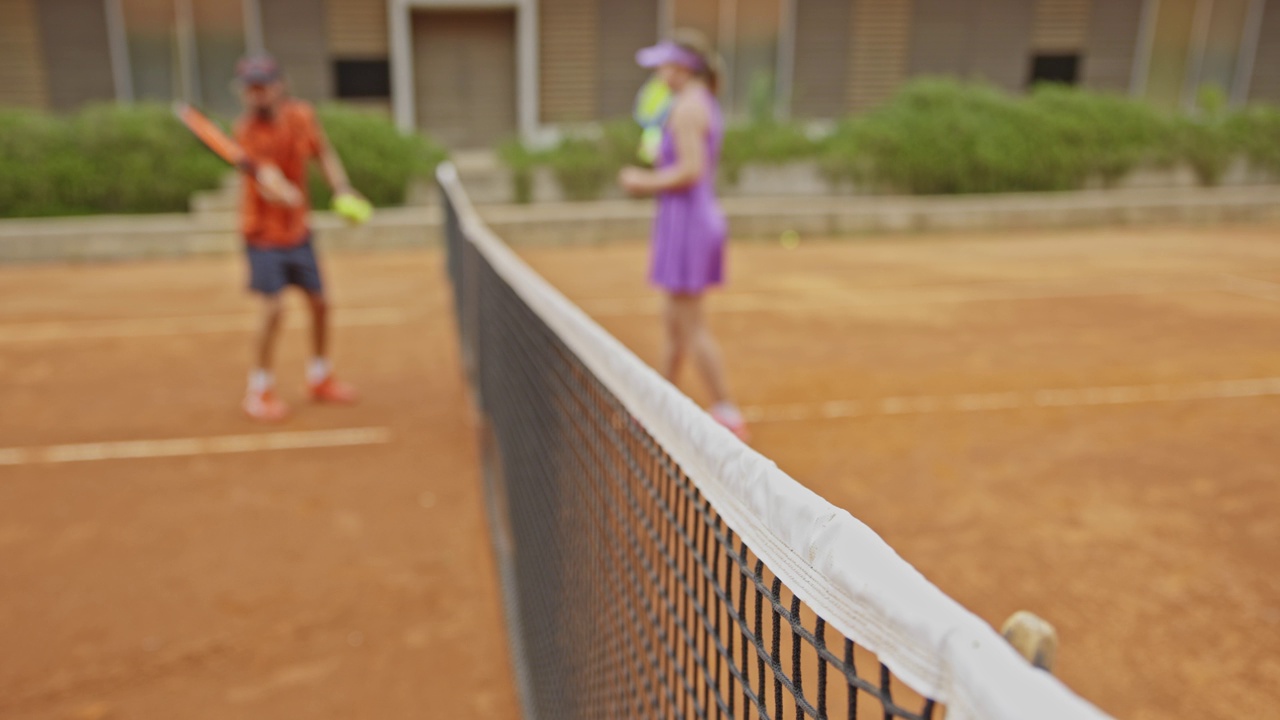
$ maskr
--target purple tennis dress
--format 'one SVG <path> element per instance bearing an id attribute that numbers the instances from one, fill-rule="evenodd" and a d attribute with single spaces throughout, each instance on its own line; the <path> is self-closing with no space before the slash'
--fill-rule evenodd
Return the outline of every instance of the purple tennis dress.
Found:
<path id="1" fill-rule="evenodd" d="M 717 101 L 711 96 L 711 115 L 707 141 L 708 156 L 703 175 L 696 183 L 683 189 L 659 193 L 652 235 L 650 282 L 668 292 L 695 294 L 722 283 L 724 274 L 724 254 L 727 237 L 727 222 L 715 195 L 717 169 L 723 138 L 723 118 Z M 674 165 L 677 159 L 675 139 L 668 126 L 664 130 L 655 167 L 660 169 Z"/>

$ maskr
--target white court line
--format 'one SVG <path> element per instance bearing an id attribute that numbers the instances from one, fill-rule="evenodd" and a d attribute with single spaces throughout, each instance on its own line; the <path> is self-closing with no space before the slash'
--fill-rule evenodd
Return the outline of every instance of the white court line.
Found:
<path id="1" fill-rule="evenodd" d="M 1024 391 L 938 396 L 901 396 L 862 401 L 836 401 L 824 403 L 745 407 L 742 414 L 751 422 L 764 423 L 896 415 L 991 411 L 1009 409 L 1122 405 L 1157 402 L 1230 399 L 1280 396 L 1280 377 L 1158 385 L 1047 389 Z"/>
<path id="2" fill-rule="evenodd" d="M 1236 294 L 1273 302 L 1280 302 L 1280 283 L 1226 273 L 1223 277 L 1226 291 Z"/>
<path id="3" fill-rule="evenodd" d="M 724 294 L 713 299 L 710 308 L 715 313 L 775 312 L 780 313 L 834 313 L 853 308 L 937 304 L 1117 296 L 1134 296 L 1179 292 L 1222 291 L 1280 303 L 1280 283 L 1224 274 L 1218 283 L 1201 286 L 1161 287 L 1132 287 L 1153 281 L 1154 277 L 1067 290 L 1046 291 L 1032 286 L 969 286 L 943 285 L 865 289 L 871 296 L 820 299 L 800 297 L 784 292 L 769 294 Z M 251 314 L 216 315 L 37 322 L 0 324 L 0 344 L 13 343 L 123 338 L 156 337 L 253 331 L 258 318 Z M 334 315 L 335 328 L 406 325 L 414 320 L 414 314 L 402 307 L 340 308 Z M 594 317 L 620 317 L 657 314 L 660 309 L 660 299 L 654 295 L 634 298 L 605 298 L 583 301 L 584 308 Z M 307 322 L 301 313 L 286 314 L 287 327 L 303 327 Z"/>
<path id="4" fill-rule="evenodd" d="M 236 435 L 73 444 L 20 448 L 0 448 L 0 466 L 13 465 L 83 462 L 124 459 L 139 459 L 257 452 L 296 449 L 343 447 L 390 443 L 391 433 L 387 427 L 366 427 L 333 430 L 295 431 Z"/>
<path id="5" fill-rule="evenodd" d="M 249 314 L 224 315 L 41 322 L 0 325 L 0 344 L 9 343 L 92 339 L 128 338 L 252 331 L 256 327 L 257 317 Z M 406 324 L 412 320 L 412 314 L 405 309 L 392 307 L 340 309 L 334 313 L 333 324 L 337 327 L 362 327 Z M 304 327 L 308 321 L 299 313 L 287 313 L 286 318 L 287 327 Z"/>
<path id="6" fill-rule="evenodd" d="M 719 314 L 753 312 L 802 313 L 806 314 L 839 312 L 850 309 L 913 305 L 974 303 L 981 302 L 1136 296 L 1175 293 L 1215 291 L 1237 292 L 1236 286 L 1219 283 L 1199 286 L 1180 286 L 1134 287 L 1117 283 L 1090 288 L 1086 287 L 1049 291 L 1032 287 L 987 287 L 923 286 L 867 289 L 869 296 L 832 299 L 807 298 L 784 292 L 773 294 L 725 294 L 712 298 L 708 306 L 709 311 Z M 661 300 L 654 296 L 633 298 L 607 298 L 583 301 L 583 308 L 593 317 L 623 317 L 635 315 L 652 315 L 660 312 Z"/>
<path id="7" fill-rule="evenodd" d="M 934 304 L 956 304 L 978 302 L 1132 296 L 1203 291 L 1219 291 L 1280 303 L 1280 283 L 1226 274 L 1214 285 L 1170 287 L 1134 287 L 1153 278 L 1047 292 L 1036 287 L 943 285 L 865 289 L 872 296 L 817 299 L 781 292 L 774 294 L 724 294 L 713 299 L 710 309 L 716 313 L 774 312 L 779 313 L 832 313 L 854 308 Z M 0 324 L 0 344 L 13 343 L 172 336 L 253 331 L 258 318 L 251 314 L 215 315 L 37 322 Z M 414 314 L 402 307 L 339 309 L 333 320 L 335 328 L 406 325 L 414 321 Z M 653 296 L 630 298 L 605 298 L 583 301 L 584 308 L 594 317 L 620 317 L 657 314 L 660 309 L 660 298 Z M 306 318 L 297 313 L 286 314 L 287 327 L 305 327 Z"/>

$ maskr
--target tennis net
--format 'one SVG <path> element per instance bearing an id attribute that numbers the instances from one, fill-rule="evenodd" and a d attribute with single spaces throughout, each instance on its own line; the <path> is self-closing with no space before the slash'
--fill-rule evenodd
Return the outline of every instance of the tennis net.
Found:
<path id="1" fill-rule="evenodd" d="M 540 720 L 583 718 L 990 718 L 1104 718 L 1051 676 L 1025 663 L 992 628 L 931 585 L 866 526 L 809 491 L 729 434 L 526 266 L 478 217 L 451 165 L 438 171 L 445 207 L 445 237 L 463 360 L 478 411 L 485 489 L 517 683 L 525 717 Z"/>

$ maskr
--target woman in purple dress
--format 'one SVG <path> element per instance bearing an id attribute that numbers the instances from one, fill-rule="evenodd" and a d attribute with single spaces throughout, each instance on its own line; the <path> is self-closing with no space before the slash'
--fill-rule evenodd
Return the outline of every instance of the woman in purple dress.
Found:
<path id="1" fill-rule="evenodd" d="M 666 378 L 674 383 L 683 360 L 691 354 L 713 397 L 711 415 L 745 441 L 748 432 L 742 414 L 730 399 L 719 350 L 706 324 L 703 303 L 704 291 L 723 283 L 727 224 L 714 192 L 723 134 L 723 121 L 716 95 L 719 61 L 704 36 L 694 31 L 678 30 L 670 40 L 637 52 L 637 61 L 642 67 L 655 69 L 674 94 L 673 105 L 665 125 L 654 170 L 631 167 L 622 170 L 618 182 L 632 195 L 657 195 L 657 211 L 653 227 L 650 282 L 665 292 L 666 343 L 661 370 Z"/>

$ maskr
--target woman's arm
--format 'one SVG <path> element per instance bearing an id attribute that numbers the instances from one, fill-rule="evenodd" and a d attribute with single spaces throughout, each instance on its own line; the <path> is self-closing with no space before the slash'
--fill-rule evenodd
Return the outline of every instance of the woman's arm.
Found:
<path id="1" fill-rule="evenodd" d="M 671 166 L 658 170 L 648 170 L 632 167 L 624 168 L 620 175 L 619 181 L 628 192 L 639 195 L 650 195 L 665 191 L 682 189 L 697 183 L 705 171 L 707 164 L 707 132 L 710 114 L 705 100 L 700 94 L 680 99 L 673 109 L 670 120 L 676 151 L 676 162 Z"/>

